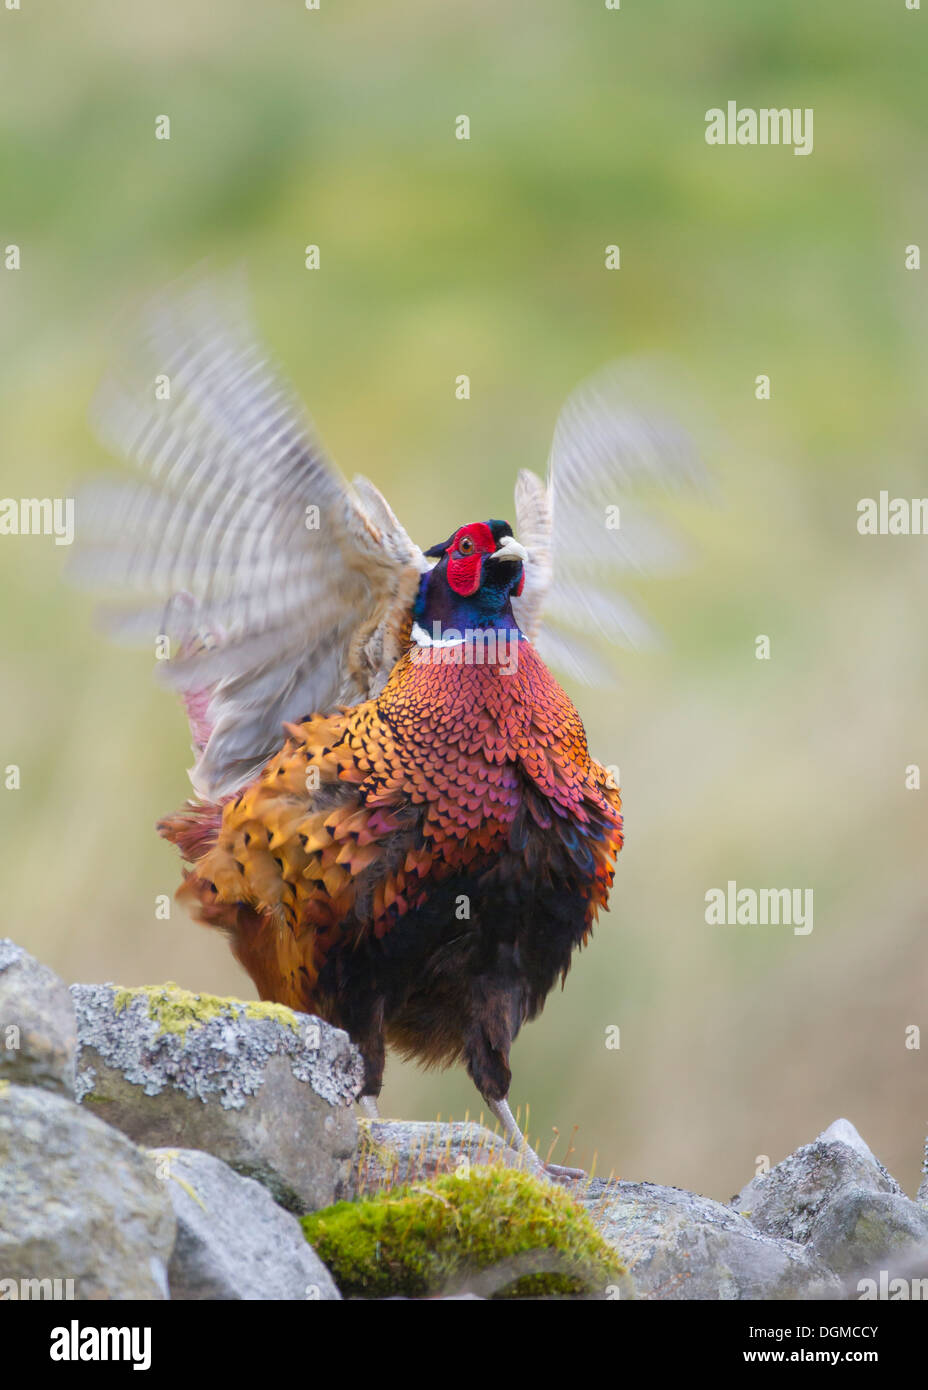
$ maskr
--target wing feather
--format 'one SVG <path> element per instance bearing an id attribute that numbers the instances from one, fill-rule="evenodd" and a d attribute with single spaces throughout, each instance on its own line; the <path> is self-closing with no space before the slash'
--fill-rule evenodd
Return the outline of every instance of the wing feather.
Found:
<path id="1" fill-rule="evenodd" d="M 521 628 L 551 663 L 577 678 L 600 684 L 609 666 L 605 659 L 606 646 L 640 647 L 654 644 L 653 630 L 620 588 L 629 575 L 671 573 L 682 565 L 687 552 L 661 515 L 660 494 L 691 487 L 705 491 L 707 478 L 690 435 L 660 408 L 644 409 L 639 402 L 652 393 L 651 382 L 625 364 L 612 364 L 577 388 L 564 404 L 556 423 L 545 482 L 529 471 L 520 472 L 515 495 L 517 534 L 529 552 L 523 595 L 512 604 Z"/>
<path id="2" fill-rule="evenodd" d="M 361 479 L 351 489 L 323 451 L 292 390 L 276 376 L 254 336 L 241 288 L 226 279 L 199 276 L 148 306 L 135 342 L 98 395 L 94 416 L 98 434 L 108 449 L 132 462 L 141 477 L 91 483 L 78 498 L 78 545 L 71 576 L 104 592 L 103 620 L 114 635 L 134 642 L 170 638 L 172 658 L 160 665 L 163 679 L 189 696 L 209 693 L 206 724 L 213 730 L 191 774 L 196 791 L 212 800 L 242 785 L 281 744 L 283 723 L 369 697 L 399 653 L 385 634 L 395 633 L 427 564 L 375 487 Z"/>

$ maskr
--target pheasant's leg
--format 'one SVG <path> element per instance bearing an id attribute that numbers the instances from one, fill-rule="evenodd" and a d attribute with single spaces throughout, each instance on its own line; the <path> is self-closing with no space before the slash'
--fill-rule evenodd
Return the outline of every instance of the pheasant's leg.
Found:
<path id="1" fill-rule="evenodd" d="M 473 1019 L 466 1047 L 467 1069 L 477 1088 L 500 1123 L 511 1146 L 524 1156 L 528 1171 L 551 1178 L 584 1178 L 588 1176 L 581 1170 L 544 1163 L 530 1146 L 516 1123 L 507 1100 L 511 1079 L 509 1060 L 511 1044 L 521 1020 L 521 995 L 518 987 L 503 988 L 494 980 L 478 981 L 472 983 Z"/>
<path id="2" fill-rule="evenodd" d="M 530 1146 L 516 1123 L 506 1098 L 498 1101 L 487 1098 L 488 1105 L 503 1127 L 504 1132 L 511 1146 L 526 1157 L 528 1169 L 540 1175 L 553 1178 L 584 1179 L 587 1175 L 583 1170 L 550 1163 L 545 1164 Z"/>
<path id="3" fill-rule="evenodd" d="M 496 1100 L 486 1097 L 490 1109 L 502 1125 L 505 1137 L 512 1148 L 525 1158 L 528 1169 L 539 1176 L 544 1175 L 545 1168 L 541 1160 L 531 1147 L 519 1128 L 506 1099 Z"/>
<path id="4" fill-rule="evenodd" d="M 351 992 L 346 1003 L 332 1021 L 347 1032 L 361 1053 L 364 1066 L 364 1081 L 359 1102 L 364 1109 L 364 1102 L 370 1100 L 375 1105 L 382 1088 L 385 1063 L 384 1002 L 380 996 L 366 996 Z M 374 1112 L 364 1111 L 372 1118 L 377 1118 L 376 1107 Z"/>
<path id="5" fill-rule="evenodd" d="M 376 1097 L 369 1095 L 362 1095 L 358 1100 L 359 1107 L 366 1118 L 375 1120 L 380 1118 L 378 1105 Z"/>

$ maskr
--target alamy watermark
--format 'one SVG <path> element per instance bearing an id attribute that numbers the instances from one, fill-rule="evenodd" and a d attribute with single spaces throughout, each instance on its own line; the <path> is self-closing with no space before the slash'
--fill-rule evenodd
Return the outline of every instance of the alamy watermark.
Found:
<path id="1" fill-rule="evenodd" d="M 81 1326 L 79 1319 L 72 1319 L 68 1326 L 59 1326 L 51 1329 L 49 1354 L 51 1361 L 131 1362 L 133 1370 L 148 1370 L 151 1365 L 151 1327 L 115 1326 L 109 1327 Z"/>
<path id="2" fill-rule="evenodd" d="M 417 622 L 413 624 L 412 632 L 413 644 L 411 659 L 417 665 L 455 665 L 498 666 L 503 676 L 512 676 L 517 672 L 520 635 L 517 630 L 475 629 L 458 630 L 443 626 L 436 620 L 429 635 Z"/>
<path id="3" fill-rule="evenodd" d="M 736 881 L 728 881 L 726 888 L 707 889 L 705 919 L 708 925 L 791 925 L 795 935 L 807 935 L 813 931 L 813 889 L 768 888 L 756 890 L 751 888 L 738 888 Z"/>
<path id="4" fill-rule="evenodd" d="M 916 498 L 890 497 L 888 490 L 881 490 L 876 498 L 861 498 L 857 504 L 857 532 L 862 535 L 928 535 L 928 498 Z"/>
<path id="5" fill-rule="evenodd" d="M 53 536 L 56 545 L 71 545 L 74 538 L 74 498 L 26 498 L 22 499 L 4 498 L 0 500 L 0 535 L 30 535 Z"/>
<path id="6" fill-rule="evenodd" d="M 706 143 L 712 145 L 792 145 L 795 155 L 809 155 L 813 149 L 813 108 L 739 108 L 736 101 L 728 100 L 726 108 L 711 108 L 704 113 L 707 126 L 705 137 Z"/>
<path id="7" fill-rule="evenodd" d="M 928 1277 L 920 1278 L 891 1278 L 888 1271 L 884 1269 L 879 1271 L 878 1279 L 867 1277 L 860 1279 L 857 1284 L 858 1300 L 906 1301 L 911 1300 L 928 1300 Z"/>
<path id="8" fill-rule="evenodd" d="M 73 1301 L 75 1297 L 75 1280 L 71 1278 L 7 1278 L 0 1278 L 0 1301 Z"/>

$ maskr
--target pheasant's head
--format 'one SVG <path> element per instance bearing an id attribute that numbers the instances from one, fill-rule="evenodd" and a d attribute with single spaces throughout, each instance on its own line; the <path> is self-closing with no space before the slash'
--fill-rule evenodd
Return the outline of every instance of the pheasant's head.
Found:
<path id="1" fill-rule="evenodd" d="M 436 566 L 423 576 L 414 613 L 417 623 L 430 628 L 435 623 L 462 631 L 468 628 L 517 628 L 511 609 L 511 598 L 521 594 L 524 586 L 524 563 L 528 558 L 527 550 L 515 540 L 510 525 L 505 521 L 492 520 L 464 525 L 447 540 L 430 548 L 424 554 L 438 559 Z"/>

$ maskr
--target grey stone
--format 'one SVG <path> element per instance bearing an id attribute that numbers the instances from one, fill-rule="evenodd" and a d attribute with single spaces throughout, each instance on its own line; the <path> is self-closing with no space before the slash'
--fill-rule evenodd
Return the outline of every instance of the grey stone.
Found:
<path id="1" fill-rule="evenodd" d="M 111 985 L 73 986 L 78 1026 L 77 1093 L 83 1104 L 138 1142 L 152 1148 L 192 1148 L 212 1153 L 243 1175 L 262 1182 L 278 1202 L 296 1212 L 315 1210 L 353 1195 L 357 1125 L 353 1103 L 363 1082 L 362 1058 L 345 1033 L 311 1017 L 274 1005 L 255 1004 L 191 994 L 172 985 L 122 991 Z"/>
<path id="2" fill-rule="evenodd" d="M 486 1301 L 486 1298 L 482 1295 L 471 1292 L 447 1295 L 433 1295 L 426 1298 L 415 1299 L 405 1295 L 394 1295 L 379 1301 Z"/>
<path id="3" fill-rule="evenodd" d="M 909 1278 L 928 1275 L 928 1210 L 909 1200 L 848 1120 L 838 1120 L 811 1144 L 802 1147 L 765 1175 L 750 1182 L 733 1204 L 760 1230 L 769 1235 L 794 1238 L 842 1277 L 849 1297 L 858 1297 L 857 1284 L 866 1277 Z"/>
<path id="4" fill-rule="evenodd" d="M 883 1270 L 889 1278 L 899 1276 L 907 1278 L 928 1276 L 928 1211 L 902 1194 L 874 1192 L 860 1187 L 842 1190 L 825 1209 L 815 1225 L 809 1247 L 847 1281 L 852 1289 L 858 1279 Z"/>
<path id="5" fill-rule="evenodd" d="M 497 1135 L 477 1123 L 469 1122 L 433 1123 L 386 1119 L 370 1120 L 359 1121 L 359 1145 L 356 1167 L 358 1192 L 362 1195 L 378 1189 L 431 1178 L 437 1175 L 460 1172 L 464 1164 L 501 1163 L 508 1167 L 518 1168 L 524 1166 L 522 1156 Z"/>
<path id="6" fill-rule="evenodd" d="M 76 1029 L 74 1009 L 67 986 L 50 970 L 9 939 L 0 939 L 0 1080 L 43 1087 L 73 1096 Z"/>
<path id="7" fill-rule="evenodd" d="M 852 1149 L 862 1158 L 886 1174 L 885 1170 L 870 1148 L 851 1122 L 844 1118 L 839 1118 L 818 1136 L 817 1142 L 821 1143 L 840 1142 Z"/>
<path id="8" fill-rule="evenodd" d="M 749 1221 L 723 1204 L 681 1190 L 645 1183 L 591 1181 L 573 1189 L 587 1208 L 595 1224 L 626 1265 L 639 1298 L 674 1300 L 823 1299 L 843 1296 L 841 1281 L 819 1260 L 796 1242 L 763 1236 Z"/>
<path id="9" fill-rule="evenodd" d="M 200 1151 L 161 1149 L 151 1151 L 157 1176 L 163 1180 L 177 1219 L 177 1236 L 168 1272 L 172 1300 L 275 1300 L 330 1301 L 341 1297 L 326 1267 L 305 1239 L 299 1220 L 276 1204 L 262 1185 L 240 1176 L 219 1159 Z"/>
<path id="10" fill-rule="evenodd" d="M 855 1188 L 873 1193 L 903 1195 L 899 1185 L 876 1159 L 850 1123 L 843 1119 L 835 1123 L 812 1143 L 800 1148 L 767 1173 L 754 1178 L 732 1202 L 733 1207 L 748 1218 L 764 1234 L 805 1243 L 810 1240 L 821 1216 L 843 1191 Z"/>
<path id="11" fill-rule="evenodd" d="M 148 1157 L 124 1136 L 68 1100 L 47 1090 L 0 1082 L 0 1287 L 8 1297 L 30 1297 L 22 1281 L 61 1281 L 55 1293 L 80 1300 L 117 1299 L 162 1299 L 167 1297 L 167 1265 L 174 1242 L 175 1218 L 164 1186 L 155 1179 Z"/>

